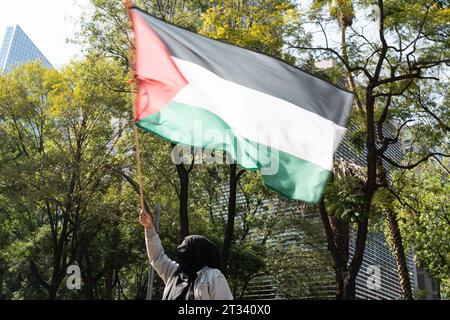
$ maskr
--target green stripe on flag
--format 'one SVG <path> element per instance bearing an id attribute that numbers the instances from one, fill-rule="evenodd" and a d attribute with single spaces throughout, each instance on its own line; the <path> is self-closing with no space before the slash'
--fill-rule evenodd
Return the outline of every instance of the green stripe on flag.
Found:
<path id="1" fill-rule="evenodd" d="M 216 115 L 202 108 L 172 101 L 171 103 L 158 112 L 135 123 L 140 127 L 176 144 L 181 144 L 209 150 L 219 150 L 227 152 L 240 166 L 248 170 L 262 170 L 261 174 L 265 185 L 289 198 L 300 200 L 311 203 L 316 203 L 320 200 L 321 194 L 330 176 L 330 171 L 310 162 L 244 138 L 232 130 L 226 122 Z M 275 166 L 277 170 L 271 170 L 271 166 Z"/>

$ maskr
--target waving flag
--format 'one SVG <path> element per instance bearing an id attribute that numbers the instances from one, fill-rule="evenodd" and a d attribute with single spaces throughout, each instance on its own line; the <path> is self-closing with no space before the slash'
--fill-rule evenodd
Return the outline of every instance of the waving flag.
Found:
<path id="1" fill-rule="evenodd" d="M 352 94 L 276 58 L 205 37 L 162 21 L 136 8 L 130 11 L 135 35 L 135 74 L 138 85 L 138 94 L 136 104 L 136 125 L 174 143 L 202 148 L 226 151 L 240 166 L 249 170 L 259 170 L 265 185 L 287 197 L 313 203 L 318 201 L 331 172 L 333 156 L 346 131 L 345 126 L 353 99 Z"/>

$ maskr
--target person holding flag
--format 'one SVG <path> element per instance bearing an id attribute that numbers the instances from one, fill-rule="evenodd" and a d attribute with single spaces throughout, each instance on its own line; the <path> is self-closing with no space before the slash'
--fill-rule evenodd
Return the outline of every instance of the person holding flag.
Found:
<path id="1" fill-rule="evenodd" d="M 233 297 L 225 277 L 219 269 L 220 261 L 219 250 L 217 246 L 205 237 L 197 235 L 192 235 L 185 238 L 177 248 L 178 262 L 176 262 L 167 257 L 161 244 L 161 241 L 155 229 L 151 216 L 142 209 L 140 213 L 139 221 L 145 230 L 145 239 L 148 257 L 152 266 L 164 282 L 165 286 L 163 296 L 163 300 L 232 300 Z"/>

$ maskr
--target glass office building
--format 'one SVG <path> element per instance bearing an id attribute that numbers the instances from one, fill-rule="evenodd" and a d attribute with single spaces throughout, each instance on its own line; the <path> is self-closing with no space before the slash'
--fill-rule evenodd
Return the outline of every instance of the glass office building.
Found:
<path id="1" fill-rule="evenodd" d="M 7 27 L 5 35 L 0 50 L 0 72 L 9 72 L 15 67 L 31 61 L 40 61 L 46 68 L 54 68 L 48 60 L 31 40 L 17 24 L 15 27 Z"/>
<path id="2" fill-rule="evenodd" d="M 356 299 L 373 300 L 396 300 L 401 299 L 402 295 L 396 263 L 387 243 L 384 233 L 378 225 L 369 231 L 363 261 L 356 280 Z M 335 274 L 330 260 L 329 268 L 319 264 L 317 270 L 298 270 L 298 274 L 293 276 L 301 277 L 310 284 L 301 284 L 306 288 L 302 296 L 297 296 L 296 299 L 335 299 Z M 277 282 L 272 275 L 265 272 L 252 280 L 244 296 L 247 299 L 285 299 L 284 295 Z M 310 245 L 301 241 L 292 243 L 290 239 L 303 237 L 293 237 L 288 229 L 286 233 L 268 242 L 273 249 L 287 244 L 298 246 L 299 250 Z M 407 265 L 413 290 L 417 289 L 417 273 L 412 253 L 407 252 Z M 315 213 L 305 215 L 294 207 L 292 209 L 313 223 L 317 223 L 321 226 L 322 222 Z M 354 254 L 356 232 L 351 228 L 349 246 L 350 256 Z M 266 256 L 270 260 L 279 258 L 276 254 L 270 255 Z M 323 250 L 327 255 L 326 243 L 324 243 Z M 303 276 L 307 272 L 307 277 Z"/>
<path id="3" fill-rule="evenodd" d="M 401 299 L 402 293 L 395 259 L 390 251 L 381 223 L 372 227 L 369 232 L 361 268 L 356 280 L 356 299 L 383 300 Z M 304 295 L 296 297 L 300 299 L 335 299 L 335 277 L 331 261 L 329 268 L 317 270 L 298 270 L 298 278 L 307 272 L 307 276 L 302 277 L 312 285 L 305 285 Z M 245 299 L 281 299 L 285 298 L 276 280 L 273 276 L 265 272 L 251 281 L 244 295 Z M 361 166 L 365 166 L 365 149 L 358 153 L 352 147 L 347 134 L 335 155 L 335 159 L 344 159 L 355 163 Z M 268 240 L 271 247 L 275 248 L 293 244 L 301 250 L 309 246 L 301 240 L 292 244 L 293 233 L 298 231 L 287 230 L 284 234 Z M 411 285 L 414 291 L 418 288 L 417 277 L 417 271 L 414 261 L 412 252 L 406 252 L 407 264 L 410 276 Z M 387 149 L 387 155 L 400 163 L 403 155 L 403 148 L 401 143 L 396 143 Z M 322 224 L 317 211 L 304 212 L 293 205 L 290 209 L 312 222 Z M 349 253 L 351 257 L 354 253 L 356 233 L 351 228 L 350 232 Z M 385 128 L 384 134 L 388 136 L 397 129 L 393 126 Z M 270 209 L 274 215 L 280 210 L 286 210 L 286 208 L 278 208 L 274 206 Z M 242 195 L 238 195 L 237 204 L 245 200 Z M 390 179 L 389 166 L 384 164 L 388 172 L 388 179 Z M 268 259 L 278 259 L 277 253 Z M 324 243 L 323 249 L 327 255 L 326 243 Z M 301 239 L 304 237 L 296 237 Z"/>

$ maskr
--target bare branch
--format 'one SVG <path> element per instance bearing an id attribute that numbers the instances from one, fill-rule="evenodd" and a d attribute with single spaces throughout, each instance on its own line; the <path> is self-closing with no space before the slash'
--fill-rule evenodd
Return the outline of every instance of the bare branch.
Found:
<path id="1" fill-rule="evenodd" d="M 430 153 L 425 157 L 413 164 L 409 165 L 401 165 L 397 163 L 388 157 L 383 154 L 380 156 L 390 164 L 395 167 L 401 169 L 408 169 L 406 170 L 412 169 L 416 167 L 422 163 L 427 161 L 429 158 L 434 157 L 436 160 L 438 156 L 445 157 L 450 157 L 450 155 L 448 155 L 441 153 Z"/>
<path id="2" fill-rule="evenodd" d="M 417 62 L 413 64 L 412 68 L 419 69 L 425 69 L 430 68 L 443 64 L 450 64 L 450 59 L 442 59 L 440 60 Z"/>
<path id="3" fill-rule="evenodd" d="M 435 159 L 444 170 L 450 175 L 450 171 L 444 163 L 442 163 L 442 162 L 439 158 L 435 158 Z"/>
<path id="4" fill-rule="evenodd" d="M 288 44 L 290 49 L 305 50 L 325 51 L 331 53 L 335 56 L 343 63 L 346 68 L 348 72 L 352 72 L 359 71 L 363 72 L 370 81 L 372 78 L 371 74 L 369 72 L 366 68 L 362 67 L 353 67 L 335 50 L 331 48 L 323 47 L 312 47 L 296 46 L 289 43 L 286 43 Z"/>
<path id="5" fill-rule="evenodd" d="M 404 127 L 407 124 L 413 121 L 414 120 L 407 120 L 398 128 L 396 136 L 393 138 L 386 138 L 382 137 L 383 143 L 382 147 L 379 149 L 377 151 L 378 154 L 382 154 L 386 151 L 390 144 L 391 145 L 397 143 L 399 139 L 401 131 Z M 382 135 L 382 123 L 379 123 L 379 131 Z"/>
<path id="6" fill-rule="evenodd" d="M 380 80 L 375 83 L 374 87 L 380 86 L 380 85 L 392 83 L 400 81 L 408 80 L 413 79 L 421 79 L 434 80 L 439 81 L 440 79 L 435 77 L 425 76 L 421 76 L 420 72 L 417 73 L 405 74 L 398 76 Z"/>
<path id="7" fill-rule="evenodd" d="M 380 18 L 379 25 L 379 35 L 382 45 L 380 56 L 375 70 L 374 77 L 375 83 L 378 82 L 379 77 L 382 69 L 383 61 L 385 60 L 388 50 L 389 47 L 385 38 L 384 31 L 384 5 L 383 0 L 378 0 L 378 4 L 380 12 L 379 15 L 380 15 L 379 20 Z"/>
<path id="8" fill-rule="evenodd" d="M 387 97 L 402 96 L 410 87 L 414 79 L 412 78 L 410 78 L 408 84 L 403 87 L 402 90 L 401 90 L 397 92 L 383 92 L 373 95 L 374 98 L 383 97 Z"/>
<path id="9" fill-rule="evenodd" d="M 417 214 L 420 214 L 420 212 L 413 207 L 408 203 L 401 199 L 400 195 L 399 195 L 390 188 L 387 186 L 382 186 L 385 188 L 396 198 L 399 203 L 405 207 L 407 207 L 411 209 L 411 210 Z"/>
<path id="10" fill-rule="evenodd" d="M 342 267 L 342 262 L 338 254 L 337 246 L 335 241 L 333 232 L 329 219 L 326 208 L 324 199 L 321 199 L 319 203 L 319 210 L 325 231 L 326 237 L 327 237 L 328 249 L 329 250 L 335 264 L 336 268 L 338 268 Z"/>
<path id="11" fill-rule="evenodd" d="M 239 181 L 239 180 L 241 177 L 246 171 L 245 169 L 242 169 L 238 172 L 236 180 Z"/>
<path id="12" fill-rule="evenodd" d="M 140 192 L 139 184 L 123 171 L 109 164 L 104 164 L 105 168 L 113 171 L 121 175 L 132 187 L 137 193 L 141 193 Z M 152 211 L 149 209 L 153 209 L 153 211 L 156 211 L 156 207 L 155 205 L 148 196 L 144 192 L 144 204 L 146 211 L 150 213 Z"/>
<path id="13" fill-rule="evenodd" d="M 363 39 L 373 50 L 375 53 L 379 51 L 378 48 L 376 48 L 372 42 L 370 42 L 368 38 L 363 35 L 365 34 L 360 33 L 355 29 L 351 26 L 350 25 L 350 30 L 354 33 L 359 37 Z"/>
<path id="14" fill-rule="evenodd" d="M 420 107 L 433 118 L 447 131 L 450 131 L 450 126 L 449 126 L 446 124 L 434 113 L 423 103 L 421 91 L 419 86 L 418 88 L 418 96 L 417 94 L 418 99 L 417 102 L 418 102 Z"/>
<path id="15" fill-rule="evenodd" d="M 326 33 L 326 31 L 321 22 L 320 21 L 319 19 L 317 22 L 317 23 L 320 27 L 324 36 L 325 40 L 326 47 L 328 48 L 329 46 L 328 37 Z"/>
<path id="16" fill-rule="evenodd" d="M 188 174 L 192 171 L 195 163 L 195 154 L 194 152 L 194 157 L 193 155 L 191 163 L 187 171 Z"/>

